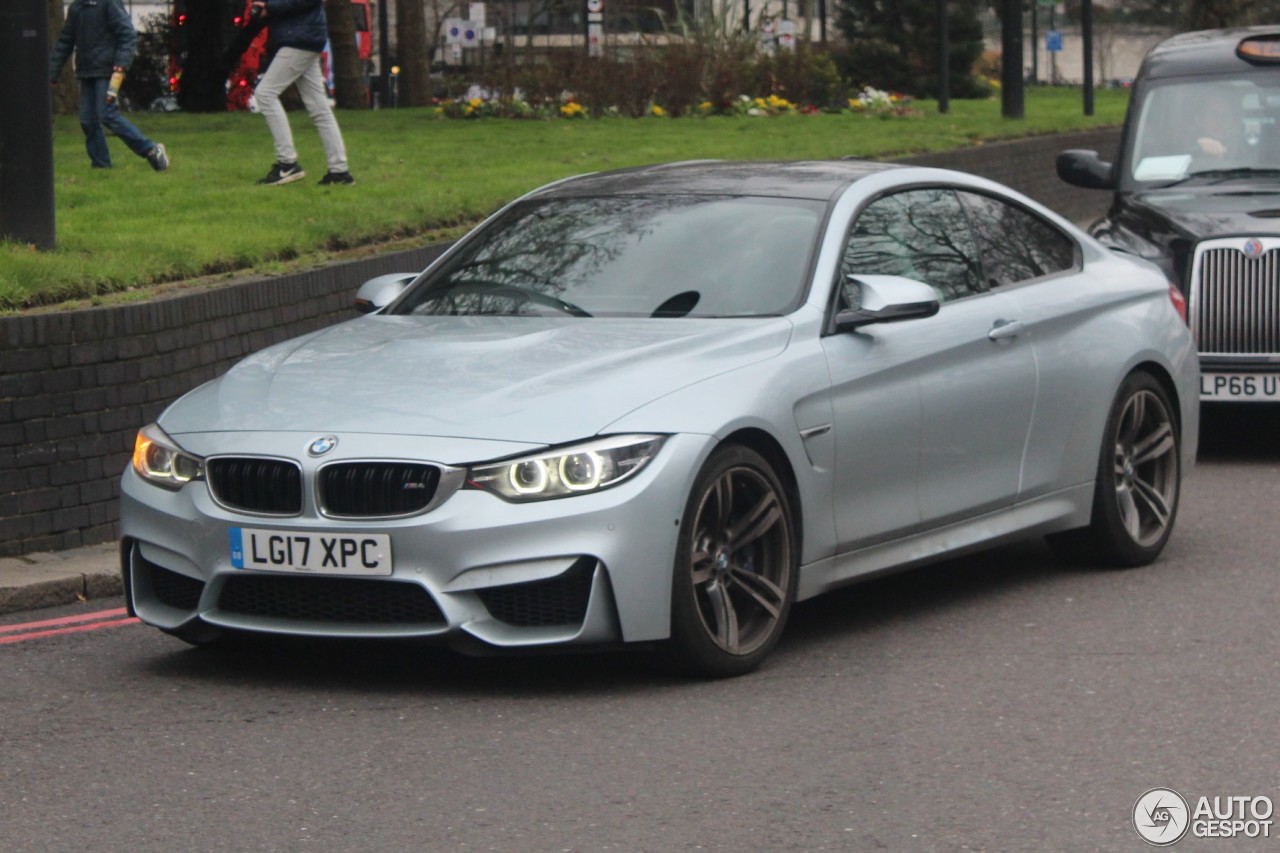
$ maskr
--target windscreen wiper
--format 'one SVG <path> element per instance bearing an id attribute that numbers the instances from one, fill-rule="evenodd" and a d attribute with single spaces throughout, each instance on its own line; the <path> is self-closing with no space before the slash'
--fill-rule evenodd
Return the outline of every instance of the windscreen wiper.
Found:
<path id="1" fill-rule="evenodd" d="M 1271 177 L 1280 176 L 1280 168 L 1235 167 L 1231 168 L 1210 169 L 1193 172 L 1186 176 L 1183 181 L 1191 179 L 1214 179 L 1212 183 L 1219 183 L 1229 180 L 1254 177 Z"/>

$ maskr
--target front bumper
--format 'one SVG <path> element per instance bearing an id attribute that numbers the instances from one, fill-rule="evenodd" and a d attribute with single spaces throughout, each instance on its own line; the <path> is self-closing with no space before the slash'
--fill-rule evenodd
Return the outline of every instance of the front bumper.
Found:
<path id="1" fill-rule="evenodd" d="M 327 519 L 309 505 L 299 516 L 263 518 L 227 510 L 213 501 L 205 482 L 193 482 L 174 493 L 152 485 L 127 469 L 122 483 L 122 561 L 129 606 L 146 624 L 192 637 L 206 627 L 297 636 L 385 638 L 432 637 L 466 648 L 478 642 L 496 648 L 654 641 L 669 635 L 671 576 L 680 519 L 694 475 L 711 449 L 710 436 L 675 435 L 636 477 L 599 493 L 514 505 L 484 491 L 462 490 L 431 511 L 406 518 L 355 521 Z M 253 527 L 316 533 L 385 534 L 391 536 L 392 573 L 382 578 L 242 570 L 231 563 L 230 529 Z M 375 446 L 385 455 L 386 436 L 342 436 L 342 448 L 354 455 Z M 299 458 L 307 478 L 315 468 Z M 304 446 L 299 436 L 289 436 L 289 445 Z"/>

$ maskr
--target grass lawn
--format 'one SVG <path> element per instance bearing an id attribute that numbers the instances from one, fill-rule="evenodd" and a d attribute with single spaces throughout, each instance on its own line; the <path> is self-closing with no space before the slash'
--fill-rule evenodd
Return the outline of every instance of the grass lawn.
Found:
<path id="1" fill-rule="evenodd" d="M 339 112 L 355 186 L 318 187 L 325 170 L 318 138 L 304 113 L 291 114 L 306 180 L 282 187 L 255 186 L 274 161 L 271 140 L 261 116 L 246 114 L 135 114 L 130 116 L 148 136 L 167 145 L 173 165 L 159 175 L 116 140 L 110 140 L 115 169 L 90 170 L 76 118 L 60 116 L 55 123 L 55 188 L 58 249 L 47 253 L 11 243 L 0 244 L 0 312 L 81 299 L 145 298 L 153 285 L 211 275 L 280 271 L 292 265 L 317 263 L 354 247 L 375 247 L 398 241 L 416 244 L 454 236 L 501 204 L 549 180 L 583 172 L 682 159 L 795 159 L 857 156 L 880 158 L 959 147 L 994 139 L 1120 124 L 1127 101 L 1126 91 L 1098 91 L 1095 117 L 1083 117 L 1079 90 L 1028 88 L 1024 120 L 1001 119 L 999 100 L 953 101 L 948 115 L 938 114 L 934 103 L 921 100 L 922 117 L 877 119 L 856 115 L 523 121 L 506 119 L 440 120 L 428 109 Z"/>

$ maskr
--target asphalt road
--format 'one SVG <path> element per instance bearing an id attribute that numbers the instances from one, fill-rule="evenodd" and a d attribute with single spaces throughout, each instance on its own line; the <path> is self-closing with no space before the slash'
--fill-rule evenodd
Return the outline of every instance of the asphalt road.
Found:
<path id="1" fill-rule="evenodd" d="M 1178 529 L 1161 563 L 1135 572 L 1101 572 L 1065 565 L 1036 542 L 872 582 L 799 606 L 781 647 L 758 674 L 709 684 L 666 676 L 632 655 L 474 660 L 417 646 L 286 645 L 237 656 L 196 651 L 141 625 L 127 624 L 0 644 L 0 849 L 6 851 L 709 850 L 1146 850 L 1129 817 L 1137 797 L 1155 786 L 1171 787 L 1187 797 L 1280 796 L 1277 738 L 1278 622 L 1280 412 L 1209 412 L 1199 468 L 1185 483 Z M 1187 838 L 1175 850 L 1278 850 L 1280 839 Z M 0 618 L 0 642 L 6 624 L 57 619 L 121 606 L 110 600 Z"/>

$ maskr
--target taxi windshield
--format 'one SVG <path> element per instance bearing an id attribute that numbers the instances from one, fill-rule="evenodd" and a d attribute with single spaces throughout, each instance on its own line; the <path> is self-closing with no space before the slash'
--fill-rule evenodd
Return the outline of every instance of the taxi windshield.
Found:
<path id="1" fill-rule="evenodd" d="M 1126 177 L 1138 186 L 1147 187 L 1183 183 L 1201 179 L 1248 178 L 1280 170 L 1280 79 L 1273 69 L 1249 75 L 1220 78 L 1172 79 L 1146 88 L 1138 107 Z"/>

